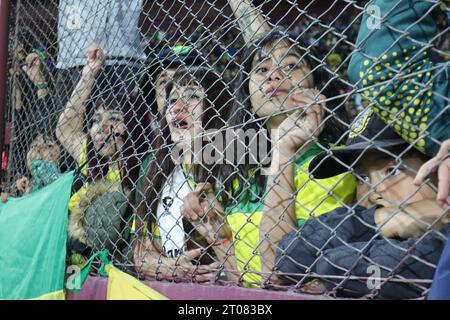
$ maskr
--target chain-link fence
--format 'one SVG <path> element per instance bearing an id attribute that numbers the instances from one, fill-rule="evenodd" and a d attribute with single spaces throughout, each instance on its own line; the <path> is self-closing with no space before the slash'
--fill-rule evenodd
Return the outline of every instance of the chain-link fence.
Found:
<path id="1" fill-rule="evenodd" d="M 431 176 L 419 186 L 413 183 L 416 173 L 449 137 L 449 11 L 444 0 L 338 1 L 156 0 L 43 1 L 17 0 L 10 3 L 11 10 L 7 123 L 12 124 L 12 138 L 7 143 L 7 174 L 4 183 L 11 194 L 21 196 L 50 184 L 63 172 L 74 169 L 77 176 L 69 206 L 68 264 L 82 264 L 97 250 L 108 249 L 115 264 L 141 279 L 262 287 L 266 290 L 290 290 L 319 295 L 405 299 L 424 297 L 432 281 L 435 268 L 450 231 L 448 208 L 436 202 L 437 179 Z"/>

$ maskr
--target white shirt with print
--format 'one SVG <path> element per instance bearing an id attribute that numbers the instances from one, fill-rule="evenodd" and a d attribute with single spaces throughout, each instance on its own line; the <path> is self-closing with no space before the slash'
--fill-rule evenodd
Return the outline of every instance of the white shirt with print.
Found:
<path id="1" fill-rule="evenodd" d="M 180 209 L 183 203 L 183 198 L 189 194 L 192 190 L 181 167 L 182 166 L 176 166 L 174 170 L 167 180 L 164 186 L 161 198 L 158 205 L 157 214 L 157 226 L 159 227 L 163 250 L 168 257 L 175 258 L 179 257 L 186 249 L 186 241 Z"/>

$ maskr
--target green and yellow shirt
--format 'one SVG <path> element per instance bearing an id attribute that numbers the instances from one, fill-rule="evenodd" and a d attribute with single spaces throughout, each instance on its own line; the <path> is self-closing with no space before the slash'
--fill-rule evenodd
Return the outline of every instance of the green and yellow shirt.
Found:
<path id="1" fill-rule="evenodd" d="M 119 169 L 110 167 L 105 177 L 105 181 L 109 183 L 111 188 L 109 191 L 113 192 L 114 191 L 119 191 L 121 183 L 121 174 Z M 72 211 L 78 206 L 79 206 L 81 201 L 86 197 L 88 183 L 82 187 L 75 193 L 71 197 L 69 203 L 69 210 Z M 82 148 L 80 156 L 78 160 L 78 165 L 84 165 L 87 161 L 87 139 L 85 138 L 82 143 Z M 81 170 L 82 174 L 87 175 L 87 170 L 86 166 Z"/>
<path id="2" fill-rule="evenodd" d="M 317 145 L 313 145 L 307 152 L 296 158 L 295 165 L 295 175 L 296 201 L 295 206 L 298 226 L 302 225 L 306 219 L 322 215 L 346 204 L 351 204 L 355 201 L 356 189 L 356 180 L 352 175 L 347 173 L 325 179 L 311 179 L 308 171 L 308 167 L 313 158 L 323 150 Z M 258 286 L 261 281 L 260 273 L 262 269 L 260 256 L 257 249 L 259 245 L 259 227 L 264 209 L 264 202 L 265 188 L 255 184 L 254 176 L 250 175 L 249 184 L 250 195 L 248 200 L 242 202 L 243 196 L 237 200 L 236 204 L 225 208 L 228 223 L 233 234 L 233 241 L 238 270 L 242 271 L 242 276 L 245 286 Z M 234 189 L 238 187 L 237 182 Z"/>

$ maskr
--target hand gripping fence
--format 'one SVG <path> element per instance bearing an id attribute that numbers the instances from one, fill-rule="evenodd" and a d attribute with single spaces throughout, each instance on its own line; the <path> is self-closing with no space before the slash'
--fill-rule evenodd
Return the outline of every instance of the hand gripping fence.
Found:
<path id="1" fill-rule="evenodd" d="M 435 156 L 449 138 L 449 11 L 447 1 L 428 0 L 314 1 L 282 1 L 214 0 L 210 1 L 158 0 L 43 1 L 17 0 L 10 3 L 6 125 L 12 128 L 4 147 L 4 189 L 13 196 L 23 196 L 54 181 L 63 171 L 76 170 L 77 176 L 69 206 L 68 263 L 81 265 L 98 250 L 108 249 L 115 265 L 140 279 L 238 286 L 338 297 L 411 299 L 425 298 L 450 231 L 448 207 L 436 201 L 438 178 L 433 173 L 417 185 L 412 182 L 422 164 Z"/>

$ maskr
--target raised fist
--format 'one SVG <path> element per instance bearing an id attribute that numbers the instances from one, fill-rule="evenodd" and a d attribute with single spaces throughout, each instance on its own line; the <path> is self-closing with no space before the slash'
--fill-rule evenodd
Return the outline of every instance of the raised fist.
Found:
<path id="1" fill-rule="evenodd" d="M 105 63 L 106 58 L 104 53 L 102 49 L 101 49 L 97 43 L 92 43 L 88 50 L 87 63 L 84 67 L 82 72 L 82 76 L 89 78 L 94 78 L 98 77 L 101 72 L 102 68 Z"/>
<path id="2" fill-rule="evenodd" d="M 32 53 L 27 56 L 25 60 L 26 64 L 23 68 L 23 69 L 31 81 L 35 84 L 41 83 L 45 82 L 45 80 L 42 70 L 43 63 L 39 57 L 36 53 Z"/>

